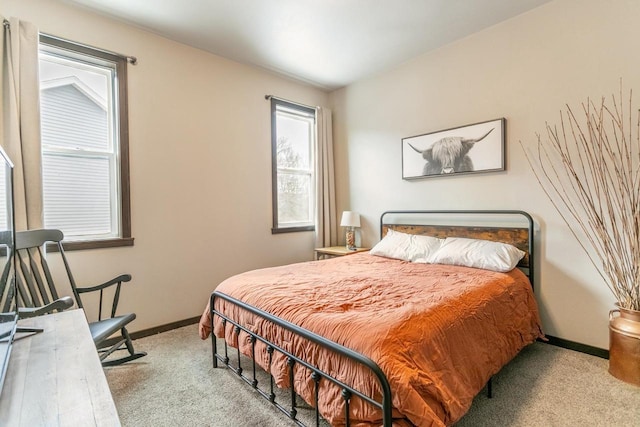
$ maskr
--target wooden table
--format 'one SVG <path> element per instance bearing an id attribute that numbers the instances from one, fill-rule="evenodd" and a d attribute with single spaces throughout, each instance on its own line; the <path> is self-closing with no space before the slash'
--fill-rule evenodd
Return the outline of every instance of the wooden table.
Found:
<path id="1" fill-rule="evenodd" d="M 43 328 L 44 332 L 23 338 L 14 342 L 3 389 L 0 398 L 0 426 L 120 426 L 119 419 L 83 310 L 77 309 L 28 319 L 21 320 L 18 326 Z"/>
<path id="2" fill-rule="evenodd" d="M 347 249 L 345 246 L 335 246 L 331 247 L 315 248 L 315 256 L 317 260 L 320 259 L 331 257 L 343 256 L 366 251 L 370 250 L 370 248 L 357 248 L 354 250 Z"/>

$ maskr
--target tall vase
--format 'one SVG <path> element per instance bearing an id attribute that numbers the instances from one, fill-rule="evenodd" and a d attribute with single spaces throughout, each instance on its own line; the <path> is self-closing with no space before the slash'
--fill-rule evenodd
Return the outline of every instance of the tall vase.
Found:
<path id="1" fill-rule="evenodd" d="M 640 311 L 619 308 L 610 311 L 610 321 L 609 325 L 610 337 L 609 364 L 609 373 L 615 377 L 625 382 L 638 386 L 640 386 Z"/>

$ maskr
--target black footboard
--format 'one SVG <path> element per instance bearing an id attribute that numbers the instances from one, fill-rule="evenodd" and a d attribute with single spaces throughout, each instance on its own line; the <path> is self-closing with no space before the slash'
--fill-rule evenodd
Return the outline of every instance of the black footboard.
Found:
<path id="1" fill-rule="evenodd" d="M 218 359 L 275 406 L 298 424 L 304 426 L 303 422 L 297 418 L 296 392 L 293 385 L 294 368 L 297 364 L 311 370 L 311 378 L 315 384 L 315 402 L 310 402 L 315 408 L 316 427 L 320 425 L 320 415 L 318 409 L 318 394 L 321 381 L 329 381 L 341 388 L 344 401 L 346 425 L 349 426 L 349 406 L 352 396 L 357 396 L 382 411 L 383 427 L 392 427 L 391 392 L 387 378 L 377 364 L 365 356 L 318 335 L 222 293 L 216 292 L 212 293 L 210 300 L 211 316 L 211 327 L 213 332 L 215 316 L 219 316 L 226 328 L 227 322 L 233 325 L 236 336 L 243 332 L 249 335 L 252 346 L 252 377 L 246 376 L 240 362 L 240 352 L 238 348 L 238 366 L 231 366 L 228 354 L 228 346 L 225 339 L 224 350 L 224 355 L 218 354 L 217 341 L 214 333 L 212 333 L 213 367 L 218 367 Z M 366 395 L 307 362 L 296 355 L 289 352 L 277 344 L 270 341 L 249 330 L 215 309 L 215 298 L 221 298 L 296 334 L 310 341 L 345 357 L 370 369 L 379 381 L 382 394 L 382 402 L 378 401 Z M 258 387 L 258 381 L 256 375 L 255 344 L 258 340 L 266 345 L 270 364 L 272 360 L 274 352 L 279 352 L 287 357 L 291 387 L 291 400 L 288 407 L 276 401 L 273 376 L 270 375 L 270 389 L 266 391 Z"/>

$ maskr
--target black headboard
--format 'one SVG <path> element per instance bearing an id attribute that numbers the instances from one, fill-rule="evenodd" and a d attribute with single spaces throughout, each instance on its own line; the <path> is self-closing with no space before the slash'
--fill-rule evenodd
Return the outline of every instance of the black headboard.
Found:
<path id="1" fill-rule="evenodd" d="M 526 212 L 518 210 L 393 210 L 384 212 L 380 218 L 380 234 L 381 238 L 385 235 L 388 228 L 410 234 L 427 235 L 440 238 L 451 237 L 461 237 L 479 239 L 508 243 L 524 251 L 525 255 L 517 266 L 528 276 L 532 286 L 534 278 L 534 222 L 531 216 Z"/>

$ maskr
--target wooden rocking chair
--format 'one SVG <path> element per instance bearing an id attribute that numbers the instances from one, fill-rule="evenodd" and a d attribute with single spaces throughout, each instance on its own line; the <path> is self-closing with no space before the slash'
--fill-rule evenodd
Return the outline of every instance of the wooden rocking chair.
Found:
<path id="1" fill-rule="evenodd" d="M 18 290 L 19 316 L 26 317 L 62 310 L 70 307 L 73 302 L 70 297 L 59 297 L 43 248 L 48 243 L 56 244 L 64 265 L 77 307 L 84 308 L 80 295 L 89 292 L 99 291 L 98 320 L 89 322 L 89 328 L 103 366 L 113 366 L 145 356 L 146 352 L 135 352 L 128 332 L 125 326 L 136 318 L 135 313 L 116 315 L 117 306 L 119 301 L 121 283 L 131 281 L 131 276 L 126 273 L 99 285 L 87 287 L 77 287 L 62 245 L 63 233 L 59 230 L 42 229 L 16 232 L 15 240 L 17 261 L 16 282 Z M 110 317 L 102 319 L 103 298 L 105 289 L 116 285 L 112 300 Z M 114 359 L 106 359 L 117 350 L 128 350 L 128 355 Z M 119 332 L 121 337 L 114 340 L 108 338 Z"/>

